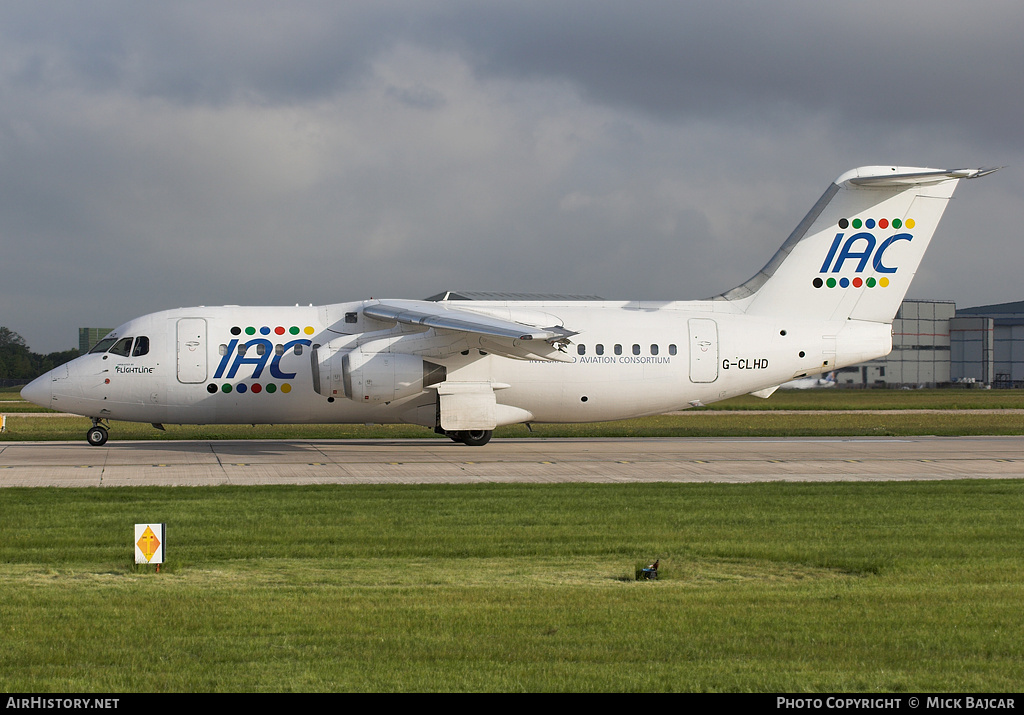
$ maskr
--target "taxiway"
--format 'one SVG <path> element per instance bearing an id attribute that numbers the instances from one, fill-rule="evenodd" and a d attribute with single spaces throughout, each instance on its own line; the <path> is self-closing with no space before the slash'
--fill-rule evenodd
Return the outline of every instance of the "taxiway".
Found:
<path id="1" fill-rule="evenodd" d="M 768 438 L 498 439 L 478 449 L 439 439 L 393 440 L 337 440 L 113 441 L 99 448 L 76 442 L 9 442 L 0 444 L 0 487 L 56 486 L 63 487 L 174 485 L 178 486 L 279 484 L 452 483 L 510 482 L 713 482 L 933 480 L 937 479 L 1024 478 L 1024 436 L 975 437 L 841 438 Z"/>

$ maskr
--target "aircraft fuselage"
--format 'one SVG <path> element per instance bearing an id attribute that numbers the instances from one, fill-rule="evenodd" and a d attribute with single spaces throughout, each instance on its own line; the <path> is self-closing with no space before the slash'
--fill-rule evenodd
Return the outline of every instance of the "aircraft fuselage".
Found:
<path id="1" fill-rule="evenodd" d="M 425 359 L 444 368 L 448 382 L 490 383 L 497 403 L 497 423 L 606 421 L 660 413 L 710 403 L 887 354 L 892 344 L 889 325 L 856 321 L 830 322 L 765 318 L 715 311 L 729 306 L 709 301 L 666 303 L 472 303 L 468 309 L 491 311 L 543 311 L 577 330 L 562 361 L 518 360 L 492 354 L 464 336 L 430 328 L 417 330 L 364 317 L 361 302 L 315 307 L 217 307 L 180 309 L 151 314 L 126 323 L 111 334 L 111 339 L 147 338 L 146 354 L 89 353 L 56 370 L 50 379 L 51 408 L 101 419 L 178 424 L 249 423 L 410 423 L 435 426 L 438 394 L 433 384 L 396 399 L 351 399 L 340 390 L 330 397 L 314 390 L 315 348 L 342 341 L 347 350 L 386 339 L 393 352 L 402 355 L 406 345 L 433 343 Z"/>

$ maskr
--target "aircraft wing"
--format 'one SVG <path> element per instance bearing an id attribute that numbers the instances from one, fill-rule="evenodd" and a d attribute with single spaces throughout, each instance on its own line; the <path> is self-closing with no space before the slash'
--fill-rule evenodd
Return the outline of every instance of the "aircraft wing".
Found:
<path id="1" fill-rule="evenodd" d="M 560 326 L 541 327 L 511 320 L 507 320 L 430 301 L 400 300 L 384 300 L 363 306 L 364 316 L 379 320 L 460 333 L 474 346 L 493 353 L 516 359 L 563 361 L 572 361 L 564 352 L 570 337 L 577 334 Z"/>

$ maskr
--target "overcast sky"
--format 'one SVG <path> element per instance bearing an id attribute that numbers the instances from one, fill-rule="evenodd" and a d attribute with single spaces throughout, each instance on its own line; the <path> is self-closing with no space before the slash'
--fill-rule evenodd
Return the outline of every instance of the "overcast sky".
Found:
<path id="1" fill-rule="evenodd" d="M 962 307 L 1024 299 L 1024 243 L 1014 215 L 1024 204 L 1024 2 L 607 2 L 601 0 L 488 2 L 77 2 L 0 3 L 0 323 L 21 334 L 37 353 L 76 347 L 78 326 L 112 327 L 143 313 L 189 305 L 331 303 L 375 297 L 422 298 L 447 289 L 594 294 L 611 299 L 697 299 L 724 292 L 760 269 L 833 179 L 857 165 L 889 164 L 945 168 L 1008 166 L 994 176 L 961 184 L 910 291 L 910 297 L 954 300 Z"/>

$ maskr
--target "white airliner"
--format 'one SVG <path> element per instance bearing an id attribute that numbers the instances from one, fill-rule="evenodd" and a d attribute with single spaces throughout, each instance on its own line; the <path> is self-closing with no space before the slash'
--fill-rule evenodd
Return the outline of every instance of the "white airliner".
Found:
<path id="1" fill-rule="evenodd" d="M 370 300 L 313 307 L 198 307 L 148 314 L 118 327 L 87 354 L 53 370 L 26 386 L 21 395 L 36 404 L 93 418 L 88 443 L 101 446 L 107 440 L 109 420 L 178 424 L 248 423 L 411 423 L 434 429 L 466 445 L 485 445 L 496 426 L 519 423 L 590 422 L 639 417 L 705 404 L 748 393 L 767 398 L 780 384 L 887 355 L 891 349 L 891 324 L 958 180 L 980 177 L 996 169 L 941 170 L 870 165 L 842 174 L 826 191 L 762 270 L 737 288 L 706 300 L 618 302 L 565 300 L 467 301 Z"/>

